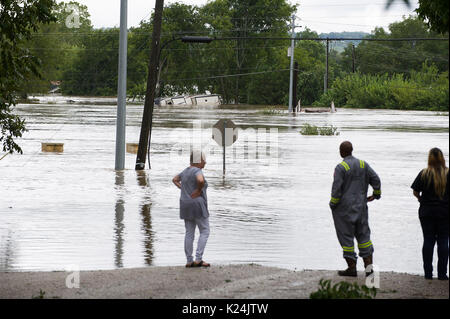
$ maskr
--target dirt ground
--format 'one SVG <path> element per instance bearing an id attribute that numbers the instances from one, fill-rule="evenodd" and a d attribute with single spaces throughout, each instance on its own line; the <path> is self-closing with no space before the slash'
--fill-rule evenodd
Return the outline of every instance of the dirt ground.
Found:
<path id="1" fill-rule="evenodd" d="M 252 264 L 243 265 L 214 265 L 209 268 L 159 267 L 97 271 L 83 271 L 79 273 L 79 288 L 67 288 L 66 281 L 73 284 L 70 280 L 72 274 L 67 272 L 0 272 L 0 298 L 23 298 L 28 299 L 41 296 L 48 299 L 55 298 L 144 298 L 164 298 L 177 299 L 218 298 L 231 299 L 235 298 L 252 299 L 266 298 L 273 299 L 300 299 L 309 298 L 310 293 L 317 290 L 320 279 L 331 279 L 334 283 L 344 280 L 361 284 L 366 283 L 364 273 L 359 273 L 357 278 L 344 278 L 336 276 L 336 271 L 320 270 L 311 270 L 295 271 Z M 426 280 L 421 276 L 390 272 L 380 272 L 380 285 L 376 299 L 419 298 L 430 298 L 449 299 L 449 281 Z"/>

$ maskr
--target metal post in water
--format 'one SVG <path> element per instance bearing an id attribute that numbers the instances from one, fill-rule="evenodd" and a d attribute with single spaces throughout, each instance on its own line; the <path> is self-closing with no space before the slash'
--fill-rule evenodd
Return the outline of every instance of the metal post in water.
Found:
<path id="1" fill-rule="evenodd" d="M 226 166 L 225 162 L 226 158 L 226 152 L 225 154 L 226 148 L 226 143 L 225 145 L 226 140 L 225 136 L 226 132 L 226 126 L 227 122 L 226 119 L 223 123 L 222 139 L 223 149 L 223 174 L 225 177 L 225 172 Z"/>
<path id="2" fill-rule="evenodd" d="M 328 89 L 328 85 L 329 71 L 329 38 L 327 38 L 326 41 L 326 65 L 325 70 L 324 87 L 324 93 L 326 93 Z"/>
<path id="3" fill-rule="evenodd" d="M 297 93 L 298 75 L 298 62 L 295 61 L 294 66 L 293 86 L 293 112 L 296 112 L 297 102 Z"/>
<path id="4" fill-rule="evenodd" d="M 126 90 L 127 68 L 127 0 L 121 0 L 120 15 L 120 24 L 119 47 L 118 83 L 117 119 L 116 124 L 116 142 L 115 165 L 115 170 L 123 170 L 125 165 L 125 144 L 126 122 Z"/>

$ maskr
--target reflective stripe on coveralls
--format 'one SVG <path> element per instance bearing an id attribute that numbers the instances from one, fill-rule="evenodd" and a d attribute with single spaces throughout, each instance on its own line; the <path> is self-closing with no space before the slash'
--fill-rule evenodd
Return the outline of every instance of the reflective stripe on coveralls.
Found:
<path id="1" fill-rule="evenodd" d="M 332 196 L 330 201 L 334 204 L 335 204 L 339 203 L 340 199 L 338 198 L 334 198 Z"/>
<path id="2" fill-rule="evenodd" d="M 343 250 L 343 254 L 345 258 L 358 259 L 354 249 L 354 238 L 356 237 L 358 243 L 359 255 L 364 258 L 373 254 L 373 245 L 370 239 L 370 230 L 368 222 L 367 193 L 369 183 L 374 190 L 374 195 L 381 194 L 381 185 L 379 177 L 367 163 L 352 156 L 346 156 L 344 160 L 336 166 L 335 171 L 331 197 L 330 204 L 332 208 L 334 222 L 338 239 Z"/>

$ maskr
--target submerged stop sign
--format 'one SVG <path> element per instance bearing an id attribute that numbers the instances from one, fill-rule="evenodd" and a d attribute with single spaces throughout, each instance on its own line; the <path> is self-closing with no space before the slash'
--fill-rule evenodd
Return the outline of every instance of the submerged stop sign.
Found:
<path id="1" fill-rule="evenodd" d="M 212 131 L 212 137 L 218 145 L 223 147 L 223 173 L 225 176 L 225 152 L 226 146 L 230 146 L 237 140 L 238 132 L 235 125 L 232 120 L 226 119 L 221 119 L 213 126 Z"/>
<path id="2" fill-rule="evenodd" d="M 232 120 L 226 119 L 221 119 L 213 125 L 212 132 L 212 137 L 216 142 L 220 146 L 231 146 L 237 139 L 238 135 L 237 131 L 236 126 Z"/>

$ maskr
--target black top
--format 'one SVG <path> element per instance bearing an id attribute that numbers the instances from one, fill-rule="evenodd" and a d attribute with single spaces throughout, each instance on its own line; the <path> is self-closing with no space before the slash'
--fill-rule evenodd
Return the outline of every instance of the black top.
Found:
<path id="1" fill-rule="evenodd" d="M 416 178 L 411 186 L 414 191 L 421 193 L 419 201 L 420 203 L 419 215 L 422 217 L 432 215 L 449 216 L 448 207 L 449 209 L 449 176 L 447 172 L 447 180 L 445 193 L 443 197 L 441 198 L 435 193 L 434 188 L 434 184 L 432 180 L 429 184 L 422 179 L 422 170 Z"/>

